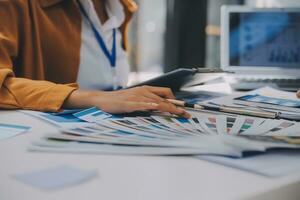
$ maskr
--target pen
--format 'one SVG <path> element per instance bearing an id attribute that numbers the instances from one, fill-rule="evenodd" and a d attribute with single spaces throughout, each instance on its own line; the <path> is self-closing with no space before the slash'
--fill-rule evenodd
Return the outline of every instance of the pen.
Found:
<path id="1" fill-rule="evenodd" d="M 269 118 L 274 119 L 278 118 L 278 114 L 277 112 L 261 111 L 251 110 L 239 108 L 234 108 L 226 106 L 217 106 L 193 104 L 184 101 L 172 99 L 167 99 L 167 101 L 173 104 L 178 106 L 191 108 L 195 109 L 213 111 L 218 112 L 222 112 L 234 114 L 246 115 L 258 117 Z"/>

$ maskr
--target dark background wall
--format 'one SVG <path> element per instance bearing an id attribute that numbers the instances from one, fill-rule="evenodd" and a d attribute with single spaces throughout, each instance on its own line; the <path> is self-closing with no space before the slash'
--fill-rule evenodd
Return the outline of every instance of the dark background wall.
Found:
<path id="1" fill-rule="evenodd" d="M 164 60 L 165 72 L 173 70 L 180 67 L 192 68 L 193 67 L 203 67 L 205 63 L 205 44 L 206 38 L 205 29 L 207 18 L 207 0 L 167 0 L 167 19 L 165 39 Z"/>

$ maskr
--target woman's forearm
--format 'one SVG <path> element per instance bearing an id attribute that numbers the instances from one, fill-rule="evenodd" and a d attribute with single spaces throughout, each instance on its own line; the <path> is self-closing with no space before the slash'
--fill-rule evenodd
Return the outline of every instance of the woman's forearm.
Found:
<path id="1" fill-rule="evenodd" d="M 65 101 L 63 105 L 63 108 L 86 108 L 96 106 L 95 100 L 94 99 L 98 97 L 100 100 L 101 98 L 101 91 L 97 91 L 79 90 L 74 90 Z"/>

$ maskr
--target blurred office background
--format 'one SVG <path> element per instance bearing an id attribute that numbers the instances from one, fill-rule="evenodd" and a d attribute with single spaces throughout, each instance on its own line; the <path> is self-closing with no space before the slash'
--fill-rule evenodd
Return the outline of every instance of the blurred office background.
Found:
<path id="1" fill-rule="evenodd" d="M 300 7 L 300 0 L 150 0 L 135 0 L 139 5 L 139 10 L 136 14 L 131 24 L 130 31 L 130 39 L 131 47 L 129 57 L 133 72 L 143 72 L 158 73 L 170 71 L 180 67 L 219 67 L 220 63 L 220 6 L 226 4 L 230 4 L 247 5 L 257 7 Z"/>

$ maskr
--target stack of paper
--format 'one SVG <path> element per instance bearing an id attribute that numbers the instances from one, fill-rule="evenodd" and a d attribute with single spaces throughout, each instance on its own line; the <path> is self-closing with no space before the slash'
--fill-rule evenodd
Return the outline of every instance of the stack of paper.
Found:
<path id="1" fill-rule="evenodd" d="M 146 117 L 132 117 L 114 116 L 97 109 L 98 108 L 92 108 L 72 114 L 73 116 L 86 123 L 76 126 L 61 127 L 61 132 L 57 134 L 50 134 L 40 140 L 35 142 L 31 145 L 30 150 L 39 151 L 90 153 L 126 154 L 145 155 L 193 155 L 204 154 L 223 155 L 235 157 L 241 157 L 245 151 L 255 151 L 262 152 L 272 148 L 300 148 L 300 145 L 297 138 L 300 134 L 294 130 L 299 130 L 300 125 L 299 123 L 283 120 L 274 120 L 234 115 L 216 114 L 200 112 L 192 112 L 192 119 L 186 119 L 163 115 L 154 115 Z"/>
<path id="2" fill-rule="evenodd" d="M 278 114 L 278 118 L 291 120 L 300 121 L 300 99 L 296 98 L 296 93 L 283 91 L 269 87 L 266 87 L 251 91 L 247 93 L 231 95 L 213 99 L 205 102 L 208 104 L 221 105 L 236 108 L 242 108 L 255 110 L 262 111 L 276 112 Z"/>

